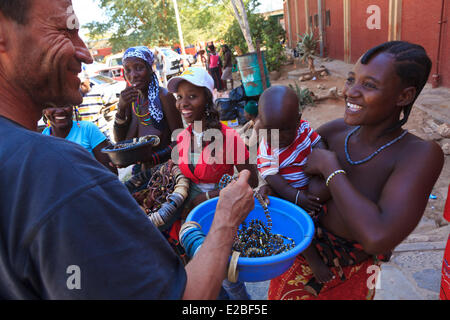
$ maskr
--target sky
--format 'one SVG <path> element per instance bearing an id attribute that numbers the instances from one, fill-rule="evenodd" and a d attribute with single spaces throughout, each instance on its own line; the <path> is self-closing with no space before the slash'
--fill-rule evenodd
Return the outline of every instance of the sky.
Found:
<path id="1" fill-rule="evenodd" d="M 96 21 L 105 21 L 105 16 L 103 10 L 98 6 L 98 1 L 94 0 L 72 0 L 73 7 L 76 14 L 79 20 L 81 27 L 89 22 Z M 261 9 L 258 11 L 269 11 L 281 9 L 283 8 L 283 0 L 260 0 L 261 5 Z M 84 35 L 86 32 L 84 29 L 79 32 L 85 41 L 86 39 Z"/>

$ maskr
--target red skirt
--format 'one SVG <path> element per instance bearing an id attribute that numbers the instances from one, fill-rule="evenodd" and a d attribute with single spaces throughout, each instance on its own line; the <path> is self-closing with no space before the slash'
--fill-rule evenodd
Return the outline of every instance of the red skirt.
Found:
<path id="1" fill-rule="evenodd" d="M 442 274 L 440 290 L 440 299 L 443 300 L 450 300 L 450 265 L 449 267 L 450 259 L 450 234 L 447 242 L 443 260 L 442 269 Z"/>
<path id="2" fill-rule="evenodd" d="M 338 271 L 336 267 L 330 267 L 330 270 L 335 274 L 335 279 L 329 282 L 324 284 L 318 296 L 316 296 L 306 290 L 304 286 L 314 276 L 310 267 L 302 255 L 299 255 L 290 269 L 280 276 L 272 280 L 269 287 L 268 296 L 268 300 L 373 300 L 375 293 L 375 285 L 380 269 L 380 263 L 371 258 L 360 263 L 360 264 L 345 267 L 341 268 L 345 276 L 345 280 L 341 280 Z"/>

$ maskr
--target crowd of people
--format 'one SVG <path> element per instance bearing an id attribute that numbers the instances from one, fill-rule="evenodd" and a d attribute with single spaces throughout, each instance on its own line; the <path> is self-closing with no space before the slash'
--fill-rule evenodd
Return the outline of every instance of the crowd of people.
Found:
<path id="1" fill-rule="evenodd" d="M 256 189 L 266 200 L 268 195 L 280 197 L 304 209 L 313 217 L 316 232 L 311 246 L 296 257 L 294 264 L 284 273 L 270 282 L 268 299 L 372 299 L 375 288 L 367 286 L 367 268 L 389 260 L 391 251 L 414 230 L 423 214 L 431 191 L 443 167 L 444 154 L 435 142 L 423 140 L 403 128 L 413 105 L 428 79 L 432 63 L 422 46 L 401 41 L 386 42 L 367 51 L 356 63 L 344 85 L 345 109 L 344 116 L 314 129 L 299 113 L 297 94 L 287 86 L 273 86 L 264 91 L 258 102 L 252 102 L 245 106 L 251 139 L 244 141 L 236 131 L 222 123 L 214 103 L 214 89 L 222 90 L 222 80 L 229 80 L 231 72 L 229 48 L 224 48 L 225 61 L 222 67 L 213 45 L 205 68 L 191 67 L 161 86 L 156 72 L 154 54 L 146 46 L 128 47 L 123 56 L 124 73 L 129 85 L 121 92 L 112 132 L 117 142 L 152 134 L 159 137 L 160 145 L 152 151 L 151 161 L 133 165 L 133 176 L 172 159 L 190 182 L 189 194 L 183 205 L 183 210 L 165 234 L 152 224 L 116 174 L 117 170 L 99 150 L 109 143 L 101 131 L 90 122 L 72 120 L 74 108 L 82 103 L 79 74 L 82 63 L 93 63 L 89 51 L 76 30 L 67 30 L 65 25 L 70 16 L 68 0 L 41 1 L 0 1 L 0 133 L 2 137 L 0 157 L 3 168 L 0 181 L 0 225 L 3 241 L 0 251 L 0 297 L 6 299 L 250 299 L 244 283 L 227 281 L 226 277 L 232 245 L 239 226 L 253 208 Z M 195 255 L 186 261 L 169 245 L 168 237 L 176 241 L 188 213 L 201 203 L 217 196 L 218 202 L 209 233 Z M 68 269 L 77 266 L 83 280 L 79 288 L 68 287 Z M 43 113 L 51 126 L 42 134 L 35 132 L 37 122 Z M 223 189 L 219 184 L 224 174 L 238 177 Z M 248 146 L 257 144 L 257 164 L 252 164 Z M 26 67 L 13 68 L 20 63 Z"/>

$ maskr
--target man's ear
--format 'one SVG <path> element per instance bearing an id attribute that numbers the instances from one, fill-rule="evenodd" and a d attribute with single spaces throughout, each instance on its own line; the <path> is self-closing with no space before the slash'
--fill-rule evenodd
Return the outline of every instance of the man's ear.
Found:
<path id="1" fill-rule="evenodd" d="M 6 42 L 7 44 L 6 35 L 6 22 L 2 13 L 0 13 L 0 52 L 5 52 L 6 50 Z"/>
<path id="2" fill-rule="evenodd" d="M 4 52 L 6 51 L 8 47 L 9 39 L 11 39 L 12 27 L 12 21 L 4 16 L 2 12 L 0 12 L 0 52 Z"/>
<path id="3" fill-rule="evenodd" d="M 406 87 L 408 88 L 404 88 L 402 92 L 399 96 L 397 101 L 397 105 L 403 107 L 411 104 L 414 100 L 416 96 L 417 89 L 414 87 Z"/>

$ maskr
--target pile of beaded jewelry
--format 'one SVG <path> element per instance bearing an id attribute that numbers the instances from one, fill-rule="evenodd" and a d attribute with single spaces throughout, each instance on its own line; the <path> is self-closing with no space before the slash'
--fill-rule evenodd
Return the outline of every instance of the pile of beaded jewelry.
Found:
<path id="1" fill-rule="evenodd" d="M 236 251 L 240 252 L 242 257 L 263 257 L 275 255 L 292 249 L 295 245 L 294 239 L 278 234 L 271 233 L 272 227 L 272 220 L 267 205 L 261 195 L 255 191 L 254 195 L 262 207 L 264 211 L 267 221 L 267 227 L 260 219 L 255 219 L 251 220 L 248 226 L 244 221 L 239 229 L 232 248 Z M 221 189 L 225 187 L 234 179 L 228 175 L 224 175 L 219 182 L 219 188 Z"/>
<path id="2" fill-rule="evenodd" d="M 133 196 L 138 203 L 143 209 L 155 226 L 160 227 L 165 225 L 172 221 L 175 213 L 182 205 L 188 194 L 189 184 L 189 180 L 183 175 L 178 167 L 170 160 L 167 162 L 154 168 L 151 175 L 146 189 L 133 193 Z"/>
<path id="3" fill-rule="evenodd" d="M 116 144 L 114 144 L 112 148 L 113 150 L 124 149 L 136 146 L 140 144 L 146 143 L 152 140 L 152 144 L 155 148 L 155 146 L 159 145 L 160 140 L 158 136 L 154 135 L 146 135 L 148 136 L 144 136 L 137 138 L 133 138 L 132 140 L 128 140 L 131 142 L 120 142 Z"/>

